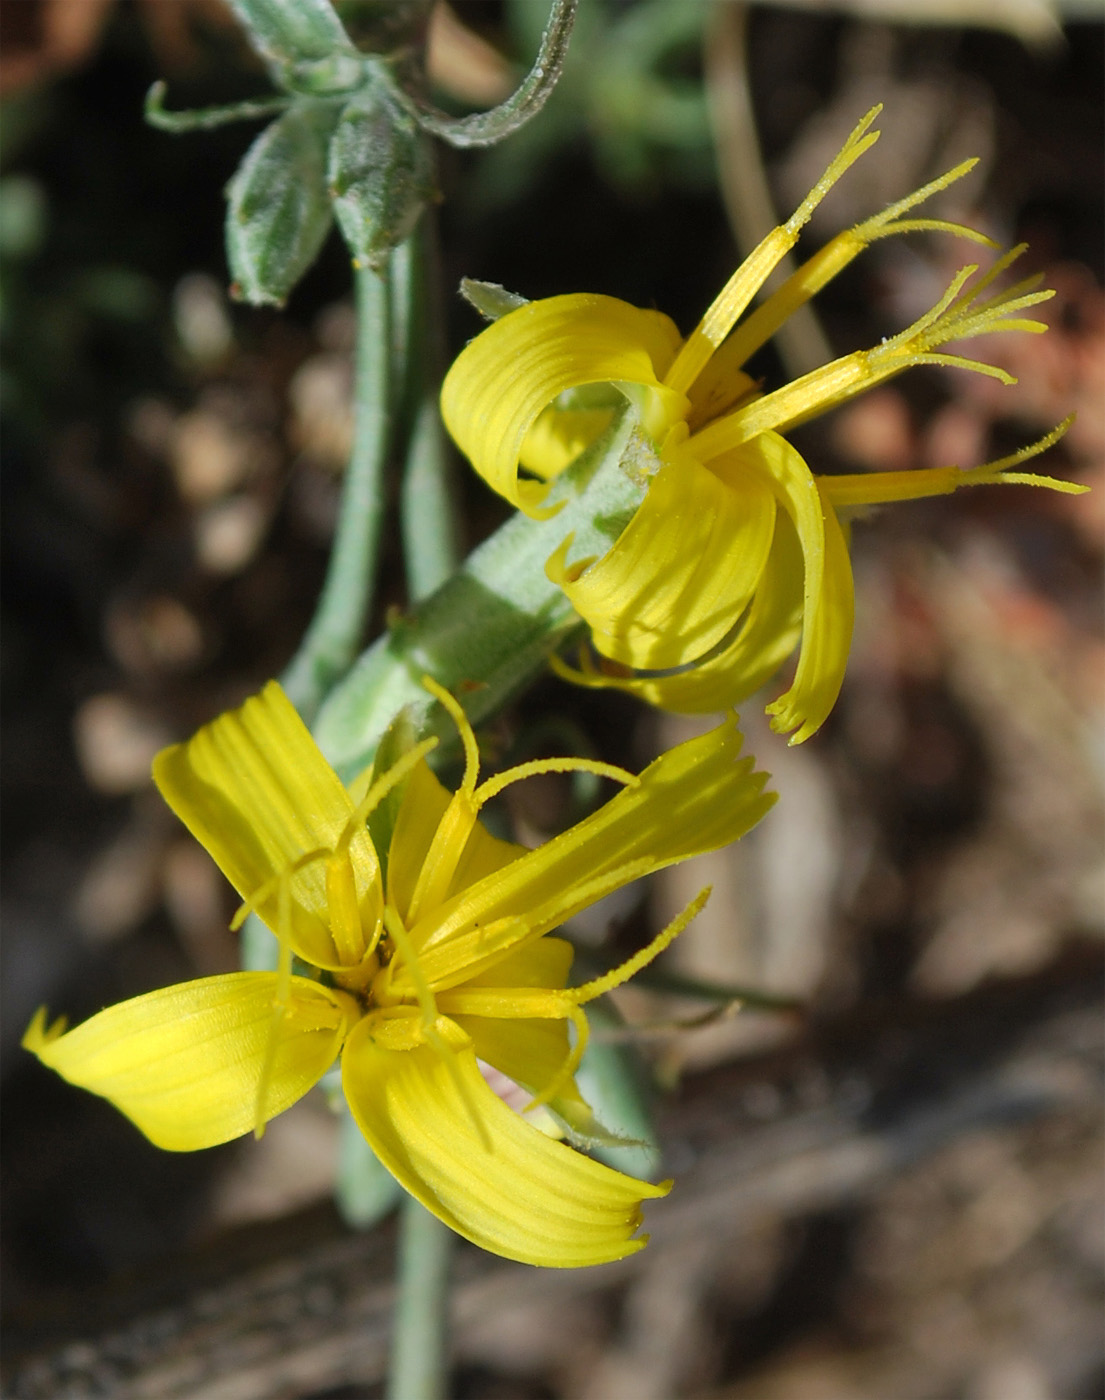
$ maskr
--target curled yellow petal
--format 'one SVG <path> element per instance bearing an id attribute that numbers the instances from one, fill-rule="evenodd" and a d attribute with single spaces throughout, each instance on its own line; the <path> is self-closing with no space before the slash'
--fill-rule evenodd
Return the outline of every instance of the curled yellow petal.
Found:
<path id="1" fill-rule="evenodd" d="M 455 1030 L 448 1051 L 452 1064 L 428 1044 L 407 1051 L 390 1051 L 373 1042 L 371 1021 L 366 1019 L 350 1036 L 342 1059 L 343 1086 L 355 1119 L 377 1156 L 411 1194 L 454 1230 L 491 1252 L 546 1268 L 584 1266 L 619 1259 L 643 1247 L 646 1238 L 634 1237 L 641 1221 L 641 1201 L 666 1194 L 667 1185 L 654 1186 L 619 1173 L 546 1136 L 505 1105 L 486 1084 L 462 1032 Z"/>
<path id="2" fill-rule="evenodd" d="M 271 1119 L 300 1098 L 331 1067 L 358 1009 L 349 996 L 299 977 L 292 978 L 282 1017 L 273 1022 L 278 979 L 276 973 L 239 972 L 178 984 L 111 1006 L 63 1035 L 44 1030 L 38 1017 L 25 1038 L 26 1048 L 71 1083 L 107 1098 L 159 1148 L 177 1151 L 196 1150 L 228 1141 L 254 1129 L 258 1085 L 275 1025 L 276 1040 L 265 1100 L 265 1119 Z"/>
<path id="3" fill-rule="evenodd" d="M 731 472 L 741 477 L 750 472 L 760 474 L 789 517 L 800 542 L 804 564 L 803 636 L 795 680 L 787 692 L 768 707 L 776 733 L 794 733 L 792 744 L 808 738 L 825 720 L 839 691 L 847 661 L 854 616 L 854 592 L 849 554 L 835 512 L 824 500 L 817 481 L 796 449 L 778 434 L 769 432 L 714 462 L 713 467 L 723 479 Z"/>
<path id="4" fill-rule="evenodd" d="M 615 414 L 615 407 L 577 409 L 560 407 L 555 403 L 549 405 L 539 416 L 525 438 L 520 451 L 520 464 L 528 471 L 546 481 L 553 479 L 568 466 L 610 426 Z"/>
<path id="5" fill-rule="evenodd" d="M 244 900 L 250 901 L 270 928 L 287 936 L 298 955 L 318 967 L 335 968 L 357 962 L 372 941 L 379 922 L 382 897 L 376 853 L 363 826 L 347 842 L 361 929 L 361 948 L 342 950 L 332 935 L 326 858 L 302 861 L 313 852 L 334 852 L 354 811 L 353 802 L 280 687 L 274 681 L 237 709 L 220 715 L 187 742 L 163 750 L 153 762 L 154 779 L 171 808 L 210 853 Z M 280 881 L 286 878 L 290 888 L 290 928 L 280 929 Z"/>
<path id="6" fill-rule="evenodd" d="M 648 393 L 645 417 L 655 431 L 679 416 L 687 402 L 660 384 L 681 342 L 676 326 L 662 313 L 640 310 L 612 297 L 575 293 L 528 303 L 491 324 L 462 351 L 446 375 L 440 401 L 448 431 L 485 481 L 517 508 L 539 517 L 546 485 L 517 478 L 522 447 L 540 415 L 563 391 L 583 385 L 607 383 L 642 386 Z M 550 462 L 543 458 L 542 474 L 549 475 Z"/>
<path id="7" fill-rule="evenodd" d="M 729 632 L 752 596 L 768 556 L 775 522 L 775 501 L 771 489 L 755 475 L 724 482 L 693 459 L 680 453 L 660 469 L 632 520 L 608 552 L 573 579 L 563 566 L 563 548 L 549 562 L 548 571 L 591 627 L 595 648 L 606 657 L 641 670 L 668 669 L 699 659 Z"/>
<path id="8" fill-rule="evenodd" d="M 818 496 L 823 515 L 823 559 L 818 593 L 811 599 L 808 590 L 801 647 L 793 684 L 785 694 L 766 707 L 776 733 L 791 734 L 790 744 L 796 744 L 811 736 L 824 722 L 836 701 L 845 673 L 854 623 L 854 584 L 846 540 L 834 510 L 825 502 L 819 490 Z"/>
<path id="9" fill-rule="evenodd" d="M 683 714 L 718 713 L 745 700 L 766 684 L 797 646 L 801 637 L 804 570 L 801 548 L 788 515 L 778 514 L 770 556 L 747 614 L 731 639 L 713 656 L 679 673 L 661 677 L 618 677 L 588 669 L 568 673 L 576 683 L 593 687 L 614 687 L 624 689 L 661 708 Z M 559 662 L 556 669 L 569 670 Z"/>

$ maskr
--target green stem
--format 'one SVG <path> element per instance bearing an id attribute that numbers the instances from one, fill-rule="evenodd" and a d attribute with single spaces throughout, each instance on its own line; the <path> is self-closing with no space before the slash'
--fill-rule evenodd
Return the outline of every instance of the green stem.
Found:
<path id="1" fill-rule="evenodd" d="M 283 687 L 309 725 L 324 697 L 351 665 L 359 647 L 372 606 L 386 496 L 384 475 L 392 435 L 390 303 L 390 269 L 387 263 L 379 271 L 365 267 L 355 270 L 357 337 L 354 395 L 354 438 L 350 462 L 346 472 L 333 548 L 318 608 L 299 649 L 282 677 Z"/>
<path id="2" fill-rule="evenodd" d="M 406 448 L 400 500 L 401 523 L 408 590 L 413 603 L 429 596 L 453 573 L 459 562 L 458 507 L 449 451 L 445 442 L 438 406 L 442 351 L 437 314 L 441 301 L 438 287 L 436 238 L 430 211 L 425 211 L 413 235 L 397 253 L 407 253 L 413 261 L 409 280 L 407 370 L 403 416 L 406 433 Z"/>
<path id="3" fill-rule="evenodd" d="M 407 582 L 412 602 L 430 596 L 450 575 L 456 566 L 459 552 L 455 495 L 449 473 L 449 460 L 435 395 L 426 392 L 417 410 L 409 442 L 401 490 L 401 514 Z"/>
<path id="4" fill-rule="evenodd" d="M 550 654 L 584 628 L 562 589 L 545 575 L 545 562 L 568 535 L 573 535 L 572 560 L 603 555 L 642 500 L 655 455 L 636 427 L 634 413 L 629 411 L 553 485 L 547 504 L 561 503 L 561 510 L 550 518 L 535 521 L 517 513 L 477 549 L 445 583 L 406 616 L 397 618 L 331 691 L 312 728 L 321 749 L 343 780 L 352 780 L 371 759 L 390 722 L 405 708 L 416 731 L 455 738 L 452 724 L 421 683 L 427 673 L 458 696 L 472 724 L 479 724 L 545 669 Z"/>
<path id="5" fill-rule="evenodd" d="M 386 1394 L 388 1400 L 444 1400 L 446 1393 L 446 1346 L 449 1268 L 453 1239 L 452 1231 L 409 1195 L 403 1199 L 400 1216 L 398 1283 L 392 1350 Z"/>
<path id="6" fill-rule="evenodd" d="M 234 103 L 186 111 L 169 111 L 163 106 L 168 86 L 162 81 L 156 81 L 148 91 L 145 102 L 144 118 L 154 128 L 174 134 L 181 134 L 199 130 L 210 130 L 235 121 L 256 120 L 283 112 L 291 105 L 292 98 L 285 96 L 260 99 L 247 99 Z"/>

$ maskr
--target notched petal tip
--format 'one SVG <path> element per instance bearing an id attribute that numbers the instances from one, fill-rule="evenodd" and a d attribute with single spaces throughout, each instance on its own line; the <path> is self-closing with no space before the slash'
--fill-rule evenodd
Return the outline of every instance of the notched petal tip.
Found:
<path id="1" fill-rule="evenodd" d="M 37 1055 L 45 1048 L 64 1034 L 68 1023 L 67 1017 L 63 1015 L 56 1018 L 52 1023 L 48 1023 L 48 1012 L 46 1006 L 42 1005 L 37 1010 L 21 1040 L 21 1047 Z"/>
<path id="2" fill-rule="evenodd" d="M 381 1049 L 365 1024 L 351 1035 L 342 1061 L 343 1082 L 353 1115 L 379 1158 L 409 1192 L 454 1230 L 494 1253 L 544 1267 L 577 1267 L 615 1260 L 642 1247 L 643 1241 L 632 1237 L 640 1222 L 642 1200 L 664 1195 L 666 1188 L 628 1177 L 546 1137 L 497 1098 L 480 1073 L 473 1050 L 457 1047 L 450 1066 L 426 1044 L 401 1054 Z M 470 1118 L 474 1107 L 494 1148 L 488 1152 Z"/>

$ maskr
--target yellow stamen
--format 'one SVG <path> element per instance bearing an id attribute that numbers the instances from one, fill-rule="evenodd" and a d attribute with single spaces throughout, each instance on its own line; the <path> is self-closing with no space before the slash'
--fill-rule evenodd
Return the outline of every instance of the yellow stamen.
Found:
<path id="1" fill-rule="evenodd" d="M 997 243 L 985 234 L 961 224 L 938 219 L 920 218 L 905 221 L 897 217 L 961 178 L 977 165 L 976 158 L 966 161 L 867 220 L 835 236 L 830 242 L 799 267 L 763 305 L 735 330 L 717 352 L 710 376 L 717 380 L 719 389 L 733 385 L 733 376 L 759 348 L 767 342 L 796 311 L 846 268 L 870 243 L 882 238 L 917 231 L 946 232 L 996 249 Z M 721 398 L 707 404 L 697 405 L 695 417 L 704 422 L 732 406 Z"/>
<path id="2" fill-rule="evenodd" d="M 394 906 L 387 905 L 384 912 L 384 924 L 394 946 L 396 955 L 386 969 L 385 985 L 390 986 L 398 962 L 402 962 L 409 976 L 422 1015 L 423 1025 L 432 1027 L 439 1015 L 433 993 L 424 975 L 408 931 Z"/>
<path id="3" fill-rule="evenodd" d="M 875 143 L 880 133 L 867 131 L 881 110 L 881 105 L 871 109 L 852 132 L 844 146 L 817 183 L 787 222 L 770 232 L 736 271 L 707 311 L 701 322 L 684 343 L 662 382 L 677 393 L 687 393 L 717 348 L 725 339 L 767 278 L 783 257 L 794 245 L 801 231 L 827 193 L 855 161 Z"/>
<path id="4" fill-rule="evenodd" d="M 347 822 L 335 849 L 340 850 L 348 848 L 353 838 L 371 814 L 394 788 L 405 779 L 418 762 L 436 747 L 439 741 L 436 737 L 430 737 L 420 742 L 406 753 L 371 785 Z"/>
<path id="5" fill-rule="evenodd" d="M 711 887 L 706 887 L 644 948 L 613 970 L 596 979 L 576 987 L 566 989 L 565 994 L 580 1006 L 624 983 L 663 952 L 699 913 L 709 898 Z"/>
<path id="6" fill-rule="evenodd" d="M 586 772 L 602 777 L 607 777 L 628 787 L 639 786 L 639 778 L 618 766 L 595 760 L 568 757 L 535 760 L 513 767 L 484 782 L 475 792 L 474 801 L 479 808 L 508 786 L 529 777 L 548 772 Z"/>
<path id="7" fill-rule="evenodd" d="M 238 931 L 248 915 L 256 911 L 261 903 L 280 887 L 282 882 L 314 862 L 328 857 L 331 853 L 327 848 L 317 848 L 303 854 L 260 886 L 256 891 L 239 906 L 230 922 L 229 928 L 232 933 Z"/>
<path id="8" fill-rule="evenodd" d="M 444 902 L 462 856 L 477 820 L 477 806 L 471 792 L 462 787 L 452 797 L 438 825 L 421 868 L 407 908 L 407 916 L 413 926 L 425 909 L 431 909 Z"/>
<path id="9" fill-rule="evenodd" d="M 479 763 L 478 747 L 473 729 L 456 698 L 431 677 L 427 675 L 422 677 L 422 684 L 442 705 L 453 720 L 465 751 L 465 769 L 462 781 L 440 821 L 412 893 L 407 912 L 410 923 L 415 923 L 421 911 L 443 901 L 476 821 L 479 804 L 474 799 Z"/>
<path id="10" fill-rule="evenodd" d="M 688 449 L 699 461 L 709 461 L 768 430 L 785 431 L 904 371 L 908 367 L 926 364 L 968 369 L 1012 385 L 1016 379 L 1002 368 L 951 353 L 938 353 L 935 348 L 950 341 L 981 335 L 1016 331 L 1043 332 L 1046 328 L 1043 323 L 1008 316 L 1010 312 L 1047 300 L 1055 294 L 1049 290 L 1020 294 L 1023 283 L 982 303 L 974 304 L 979 290 L 994 278 L 992 268 L 972 291 L 961 297 L 965 282 L 978 270 L 971 264 L 959 270 L 936 305 L 906 329 L 876 347 L 842 357 L 706 426 L 688 440 Z"/>
<path id="11" fill-rule="evenodd" d="M 460 791 L 474 792 L 478 773 L 479 761 L 478 748 L 474 732 L 462 708 L 453 695 L 429 675 L 424 675 L 421 682 L 423 686 L 446 710 L 454 722 L 463 746 L 465 755 L 465 769 Z"/>
<path id="12" fill-rule="evenodd" d="M 1072 415 L 1037 441 L 1004 458 L 968 469 L 952 466 L 881 473 L 867 473 L 822 477 L 819 484 L 826 497 L 835 508 L 871 506 L 948 494 L 962 487 L 993 484 L 1002 482 L 1044 486 L 1069 494 L 1081 494 L 1090 488 L 1080 484 L 1033 473 L 1012 473 L 1007 469 L 1043 452 L 1062 437 L 1074 420 Z"/>
<path id="13" fill-rule="evenodd" d="M 525 1114 L 552 1102 L 572 1080 L 582 1061 L 590 1038 L 590 1028 L 585 1014 L 579 1006 L 568 1003 L 564 1012 L 576 1029 L 576 1039 L 563 1063 L 549 1083 L 526 1104 L 522 1111 Z"/>

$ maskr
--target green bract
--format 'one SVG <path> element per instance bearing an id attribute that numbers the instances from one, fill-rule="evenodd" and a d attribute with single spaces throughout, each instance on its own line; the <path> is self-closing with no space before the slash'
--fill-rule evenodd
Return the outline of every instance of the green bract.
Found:
<path id="1" fill-rule="evenodd" d="M 266 128 L 253 143 L 227 188 L 226 245 L 236 295 L 253 304 L 281 305 L 317 255 L 332 224 L 332 214 L 326 178 L 327 143 L 335 127 L 340 109 L 333 103 L 299 102 Z"/>
<path id="2" fill-rule="evenodd" d="M 375 266 L 412 232 L 426 203 L 435 196 L 433 156 L 429 140 L 384 81 L 378 79 L 345 105 L 329 143 L 328 176 L 334 211 L 346 242 L 357 263 Z"/>

